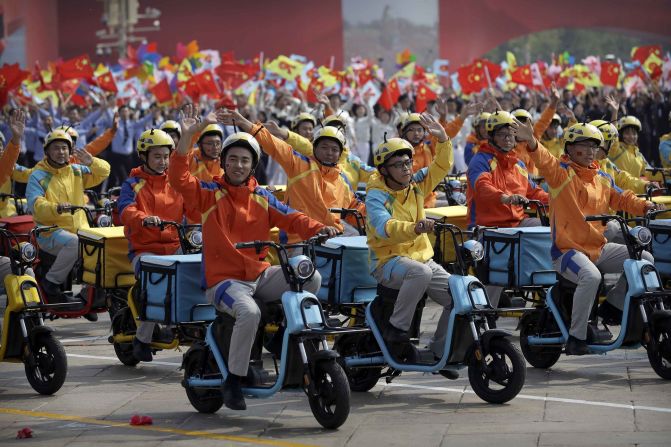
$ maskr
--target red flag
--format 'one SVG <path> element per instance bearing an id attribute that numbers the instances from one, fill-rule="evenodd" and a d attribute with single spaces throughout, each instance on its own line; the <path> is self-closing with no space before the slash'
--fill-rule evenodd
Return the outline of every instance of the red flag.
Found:
<path id="1" fill-rule="evenodd" d="M 317 103 L 317 98 L 314 92 L 316 91 L 319 92 L 323 91 L 324 87 L 324 82 L 319 79 L 313 78 L 310 83 L 306 91 L 306 98 L 309 103 Z"/>
<path id="2" fill-rule="evenodd" d="M 657 57 L 662 58 L 662 49 L 660 45 L 647 45 L 649 46 L 644 46 L 632 48 L 631 56 L 632 60 L 639 61 L 641 65 L 645 64 L 646 60 L 650 57 L 651 54 L 655 54 Z"/>
<path id="3" fill-rule="evenodd" d="M 398 100 L 401 95 L 400 89 L 398 83 L 396 79 L 392 79 L 385 87 L 378 102 L 383 108 L 387 110 L 391 110 Z"/>
<path id="4" fill-rule="evenodd" d="M 181 84 L 180 86 L 183 90 L 185 94 L 192 98 L 192 100 L 197 101 L 200 99 L 201 92 L 198 83 L 194 77 L 192 77 L 187 81 Z"/>
<path id="5" fill-rule="evenodd" d="M 600 79 L 603 84 L 611 86 L 616 87 L 619 79 L 621 69 L 619 63 L 615 62 L 605 61 L 601 61 L 601 70 Z"/>
<path id="6" fill-rule="evenodd" d="M 219 90 L 210 71 L 204 71 L 192 77 L 195 81 L 201 94 L 207 95 L 213 98 L 219 98 L 220 94 Z"/>
<path id="7" fill-rule="evenodd" d="M 533 79 L 530 66 L 528 65 L 524 65 L 517 68 L 509 72 L 511 76 L 511 81 L 517 84 L 528 86 L 533 86 Z"/>
<path id="8" fill-rule="evenodd" d="M 158 103 L 161 104 L 166 103 L 172 101 L 173 96 L 168 83 L 166 79 L 163 80 L 150 88 L 150 92 L 154 95 Z"/>
<path id="9" fill-rule="evenodd" d="M 478 92 L 488 87 L 487 79 L 482 65 L 479 66 L 475 63 L 469 65 L 463 66 L 457 70 L 459 83 L 464 94 L 468 94 Z"/>
<path id="10" fill-rule="evenodd" d="M 75 79 L 90 79 L 93 77 L 94 71 L 87 55 L 83 55 L 76 58 L 71 59 L 62 63 L 57 67 L 62 80 Z"/>
<path id="11" fill-rule="evenodd" d="M 30 76 L 30 72 L 26 71 L 20 69 L 18 64 L 11 64 L 13 65 L 4 64 L 0 70 L 0 106 L 4 106 L 7 102 L 8 93 L 20 86 L 22 82 Z"/>
<path id="12" fill-rule="evenodd" d="M 425 111 L 427 103 L 437 99 L 438 95 L 424 83 L 420 82 L 418 85 L 417 90 L 415 104 L 416 112 L 421 113 Z"/>
<path id="13" fill-rule="evenodd" d="M 115 93 L 117 93 L 118 89 L 113 76 L 111 72 L 107 72 L 97 77 L 96 81 L 99 87 L 104 90 Z"/>

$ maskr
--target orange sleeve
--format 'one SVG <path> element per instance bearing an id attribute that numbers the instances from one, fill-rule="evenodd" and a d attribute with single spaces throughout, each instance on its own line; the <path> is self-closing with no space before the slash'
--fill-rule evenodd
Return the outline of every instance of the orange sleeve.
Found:
<path id="1" fill-rule="evenodd" d="M 14 167 L 19 155 L 19 146 L 10 141 L 5 150 L 0 158 L 0 184 L 4 184 L 8 180 L 9 180 L 14 169 Z"/>
<path id="2" fill-rule="evenodd" d="M 444 129 L 450 139 L 454 139 L 457 136 L 463 125 L 463 121 L 458 115 L 455 119 L 448 123 L 440 120 L 440 123 Z"/>
<path id="3" fill-rule="evenodd" d="M 562 168 L 559 160 L 555 157 L 538 141 L 536 141 L 538 147 L 533 151 L 529 150 L 528 145 L 525 143 L 524 145 L 529 154 L 530 158 L 534 161 L 540 175 L 544 177 L 546 181 L 551 188 L 556 188 L 564 182 L 568 176 L 566 170 Z"/>
<path id="4" fill-rule="evenodd" d="M 556 113 L 556 108 L 548 105 L 534 125 L 534 136 L 539 140 L 543 134 L 549 126 L 555 113 Z"/>
<path id="5" fill-rule="evenodd" d="M 116 133 L 112 128 L 108 128 L 104 133 L 85 146 L 85 150 L 95 157 L 107 148 L 111 143 Z"/>
<path id="6" fill-rule="evenodd" d="M 255 124 L 250 131 L 258 142 L 264 152 L 274 159 L 286 172 L 289 177 L 293 177 L 306 169 L 306 163 L 302 163 L 302 161 L 294 152 L 290 145 L 284 141 L 274 136 L 261 124 Z"/>

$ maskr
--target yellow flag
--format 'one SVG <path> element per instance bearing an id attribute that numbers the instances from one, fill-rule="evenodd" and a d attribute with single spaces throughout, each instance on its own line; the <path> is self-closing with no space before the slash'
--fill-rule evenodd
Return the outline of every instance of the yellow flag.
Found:
<path id="1" fill-rule="evenodd" d="M 652 75 L 656 72 L 661 73 L 661 68 L 663 64 L 663 61 L 656 53 L 652 52 L 648 57 L 643 65 L 643 67 L 648 74 Z"/>
<path id="2" fill-rule="evenodd" d="M 305 64 L 289 58 L 283 55 L 281 55 L 267 65 L 266 69 L 271 72 L 287 80 L 291 81 L 300 76 Z"/>
<path id="3" fill-rule="evenodd" d="M 511 51 L 507 51 L 506 54 L 506 58 L 508 66 L 508 70 L 512 70 L 516 68 L 517 66 L 516 56 Z"/>
<path id="4" fill-rule="evenodd" d="M 415 70 L 415 62 L 411 62 L 403 67 L 402 69 L 395 73 L 392 77 L 392 79 L 397 78 L 412 78 L 414 74 Z"/>

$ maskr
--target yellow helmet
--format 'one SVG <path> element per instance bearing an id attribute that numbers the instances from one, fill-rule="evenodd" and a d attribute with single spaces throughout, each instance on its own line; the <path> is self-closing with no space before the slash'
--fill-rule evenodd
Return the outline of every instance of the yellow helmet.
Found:
<path id="1" fill-rule="evenodd" d="M 594 120 L 589 123 L 594 126 L 601 131 L 603 137 L 605 142 L 613 141 L 617 139 L 618 135 L 618 132 L 615 126 L 611 123 L 607 121 L 603 120 Z"/>
<path id="2" fill-rule="evenodd" d="M 166 131 L 172 131 L 176 132 L 181 138 L 181 126 L 177 121 L 173 120 L 166 120 L 161 124 L 160 129 L 161 130 L 168 132 Z"/>
<path id="3" fill-rule="evenodd" d="M 320 123 L 324 127 L 330 126 L 331 127 L 340 128 L 344 129 L 346 125 L 345 121 L 339 116 L 341 115 L 331 115 L 327 117 Z"/>
<path id="4" fill-rule="evenodd" d="M 73 145 L 75 143 L 79 136 L 79 135 L 75 128 L 71 126 L 67 125 L 62 125 L 58 127 L 54 130 L 62 130 L 68 133 L 73 141 Z"/>
<path id="5" fill-rule="evenodd" d="M 621 118 L 617 123 L 617 131 L 621 132 L 627 127 L 635 127 L 640 132 L 642 129 L 642 125 L 639 119 L 634 116 L 629 115 Z"/>
<path id="6" fill-rule="evenodd" d="M 326 126 L 321 128 L 314 134 L 313 147 L 316 147 L 318 140 L 324 138 L 328 138 L 336 141 L 340 145 L 341 153 L 344 149 L 346 144 L 344 135 L 340 129 L 336 127 L 330 126 Z"/>
<path id="7" fill-rule="evenodd" d="M 578 142 L 588 140 L 593 140 L 600 146 L 604 140 L 602 133 L 598 128 L 591 124 L 583 123 L 577 123 L 565 130 L 564 135 L 565 144 Z"/>
<path id="8" fill-rule="evenodd" d="M 218 124 L 214 123 L 209 125 L 204 128 L 200 135 L 198 139 L 198 144 L 205 136 L 210 135 L 218 135 L 223 141 L 224 137 L 224 134 L 221 128 Z"/>
<path id="9" fill-rule="evenodd" d="M 494 113 L 490 114 L 486 121 L 486 132 L 490 133 L 494 132 L 498 127 L 514 124 L 515 120 L 512 114 L 508 112 L 504 111 L 497 111 Z"/>
<path id="10" fill-rule="evenodd" d="M 401 122 L 401 133 L 403 133 L 407 127 L 411 124 L 420 124 L 423 128 L 424 126 L 421 121 L 421 114 L 417 113 L 409 113 Z"/>
<path id="11" fill-rule="evenodd" d="M 54 129 L 46 135 L 43 148 L 46 149 L 52 141 L 64 141 L 68 144 L 70 152 L 72 151 L 73 145 L 73 141 L 70 135 L 63 129 L 58 128 Z"/>
<path id="12" fill-rule="evenodd" d="M 412 158 L 414 151 L 412 145 L 406 140 L 402 138 L 391 138 L 378 145 L 378 146 L 373 153 L 373 162 L 376 168 L 378 168 L 388 159 L 392 156 L 401 154 L 402 153 L 407 153 Z"/>
<path id="13" fill-rule="evenodd" d="M 400 112 L 396 120 L 395 126 L 399 132 L 400 134 L 401 127 L 402 125 L 405 120 L 410 114 L 409 112 Z"/>
<path id="14" fill-rule="evenodd" d="M 310 113 L 304 112 L 298 115 L 292 120 L 291 125 L 291 130 L 295 130 L 301 122 L 308 121 L 312 123 L 315 127 L 317 124 L 316 118 Z M 325 126 L 329 124 L 324 123 Z"/>
<path id="15" fill-rule="evenodd" d="M 472 127 L 475 128 L 482 122 L 487 120 L 491 115 L 491 113 L 487 112 L 480 112 L 472 121 Z"/>
<path id="16" fill-rule="evenodd" d="M 173 139 L 164 131 L 159 129 L 152 129 L 154 128 L 143 131 L 138 140 L 136 147 L 139 154 L 146 153 L 150 148 L 167 146 L 172 150 L 175 148 Z"/>
<path id="17" fill-rule="evenodd" d="M 221 154 L 222 164 L 225 157 L 225 152 L 232 147 L 243 147 L 248 149 L 252 152 L 254 159 L 253 167 L 256 168 L 261 156 L 261 149 L 256 139 L 250 134 L 246 132 L 238 132 L 228 136 L 223 142 Z"/>
<path id="18" fill-rule="evenodd" d="M 511 112 L 511 114 L 516 118 L 519 120 L 527 120 L 532 121 L 532 117 L 530 113 L 525 109 L 517 109 Z"/>

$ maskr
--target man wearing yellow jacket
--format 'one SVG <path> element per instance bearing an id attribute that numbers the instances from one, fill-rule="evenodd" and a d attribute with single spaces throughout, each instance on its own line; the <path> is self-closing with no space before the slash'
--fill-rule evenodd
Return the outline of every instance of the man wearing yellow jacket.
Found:
<path id="1" fill-rule="evenodd" d="M 513 126 L 520 140 L 525 141 L 531 157 L 550 187 L 550 218 L 553 244 L 551 250 L 554 268 L 565 278 L 577 284 L 573 297 L 571 322 L 566 350 L 567 355 L 582 355 L 590 353 L 587 341 L 587 328 L 589 316 L 603 273 L 622 273 L 624 261 L 630 257 L 626 245 L 608 243 L 604 236 L 605 226 L 600 222 L 587 222 L 584 217 L 592 215 L 608 214 L 611 209 L 620 210 L 639 215 L 656 208 L 655 204 L 639 198 L 631 191 L 623 191 L 615 185 L 611 177 L 599 170 L 595 157 L 604 139 L 599 129 L 590 124 L 579 123 L 568 128 L 564 136 L 566 155 L 558 160 L 534 138 L 532 127 L 528 124 Z M 608 293 L 607 300 L 599 310 L 601 316 L 621 314 L 626 288 L 626 278 L 622 275 L 615 287 Z M 653 258 L 649 253 L 643 252 L 642 257 L 652 262 Z"/>
<path id="2" fill-rule="evenodd" d="M 42 283 L 44 291 L 52 302 L 62 301 L 61 287 L 74 265 L 78 257 L 78 240 L 76 233 L 79 228 L 89 228 L 84 212 L 78 211 L 73 214 L 67 212 L 69 205 L 83 206 L 85 203 L 84 190 L 96 186 L 109 176 L 111 166 L 106 162 L 96 158 L 86 151 L 75 149 L 74 154 L 79 164 L 70 162 L 73 150 L 73 143 L 70 135 L 62 130 L 54 130 L 45 137 L 44 151 L 45 157 L 35 167 L 29 179 L 26 193 L 29 207 L 37 224 L 49 226 L 56 225 L 57 229 L 42 233 L 38 239 L 40 249 L 57 257 Z"/>
<path id="3" fill-rule="evenodd" d="M 632 115 L 621 117 L 617 122 L 618 140 L 614 142 L 609 152 L 608 157 L 619 169 L 627 172 L 634 177 L 638 177 L 646 175 L 646 168 L 650 166 L 647 161 L 640 151 L 637 145 L 638 135 L 642 128 L 640 120 Z"/>
<path id="4" fill-rule="evenodd" d="M 314 141 L 314 153 L 311 157 L 300 154 L 284 141 L 272 135 L 265 125 L 252 123 L 235 111 L 226 111 L 224 124 L 236 124 L 242 131 L 252 134 L 261 146 L 262 150 L 279 163 L 287 174 L 288 179 L 285 203 L 327 226 L 333 226 L 347 235 L 358 235 L 358 231 L 343 221 L 340 216 L 330 212 L 329 208 L 354 208 L 365 216 L 365 205 L 356 198 L 351 184 L 342 171 L 338 163 L 345 146 L 345 138 L 339 129 L 329 126 L 324 127 L 316 133 Z M 292 242 L 300 238 L 296 235 L 289 234 L 287 239 Z M 281 233 L 281 239 L 287 236 Z"/>
<path id="5" fill-rule="evenodd" d="M 392 138 L 380 144 L 374 152 L 374 162 L 377 169 L 368 182 L 366 200 L 367 212 L 367 240 L 370 251 L 369 262 L 371 273 L 381 285 L 399 290 L 393 313 L 387 326 L 382 336 L 394 352 L 399 350 L 392 347 L 408 346 L 408 333 L 417 304 L 425 293 L 445 308 L 430 344 L 431 349 L 437 357 L 441 356 L 446 332 L 449 312 L 452 302 L 447 283 L 449 275 L 441 266 L 433 261 L 433 249 L 427 234 L 433 231 L 434 221 L 425 217 L 424 200 L 451 169 L 453 162 L 453 151 L 452 144 L 443 127 L 430 114 L 422 114 L 420 124 L 437 139 L 436 156 L 428 168 L 424 168 L 413 175 L 413 146 L 402 138 Z"/>

